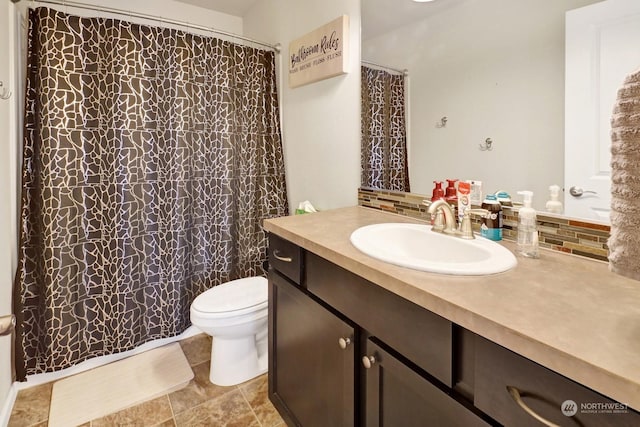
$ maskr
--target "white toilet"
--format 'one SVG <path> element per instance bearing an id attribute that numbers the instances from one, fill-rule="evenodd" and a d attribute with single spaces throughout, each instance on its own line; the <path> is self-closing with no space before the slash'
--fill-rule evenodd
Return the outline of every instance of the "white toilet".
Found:
<path id="1" fill-rule="evenodd" d="M 267 372 L 267 325 L 268 283 L 265 277 L 249 277 L 228 282 L 211 288 L 195 298 L 190 309 L 190 318 L 193 325 L 212 337 L 212 348 L 210 374 L 210 382 L 223 386 L 236 385 Z"/>

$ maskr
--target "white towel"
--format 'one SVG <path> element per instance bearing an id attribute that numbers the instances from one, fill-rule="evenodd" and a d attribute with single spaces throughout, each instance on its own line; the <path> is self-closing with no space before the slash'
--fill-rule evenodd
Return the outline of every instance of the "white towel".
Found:
<path id="1" fill-rule="evenodd" d="M 616 273 L 640 281 L 640 69 L 626 78 L 623 86 L 619 89 L 611 123 L 611 166 L 612 170 L 611 183 L 612 200 L 611 205 L 611 234 L 608 242 L 610 270 Z"/>

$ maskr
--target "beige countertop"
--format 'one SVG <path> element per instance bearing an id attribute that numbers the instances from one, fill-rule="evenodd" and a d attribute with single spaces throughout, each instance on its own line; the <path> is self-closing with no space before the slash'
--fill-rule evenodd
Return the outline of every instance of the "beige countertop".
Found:
<path id="1" fill-rule="evenodd" d="M 414 219 L 361 207 L 350 207 L 310 214 L 265 220 L 264 228 L 376 284 L 507 348 L 635 409 L 640 411 L 640 282 L 609 273 L 607 264 L 542 249 L 540 259 L 518 258 L 518 266 L 510 271 L 490 276 L 452 276 L 416 271 L 382 262 L 365 255 L 352 246 L 349 239 L 351 232 L 362 226 L 385 222 L 420 223 Z M 514 251 L 515 245 L 504 241 L 503 245 Z"/>

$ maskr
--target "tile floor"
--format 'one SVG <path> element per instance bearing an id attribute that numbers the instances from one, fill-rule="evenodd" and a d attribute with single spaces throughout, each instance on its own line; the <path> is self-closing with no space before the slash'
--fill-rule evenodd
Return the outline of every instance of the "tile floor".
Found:
<path id="1" fill-rule="evenodd" d="M 194 372 L 194 379 L 183 389 L 86 423 L 82 427 L 124 426 L 131 427 L 155 426 L 162 427 L 203 426 L 266 427 L 285 426 L 284 422 L 268 399 L 267 392 L 267 375 L 262 376 L 237 386 L 225 387 L 213 385 L 208 381 L 211 340 L 209 336 L 201 334 L 179 342 Z M 7 427 L 46 427 L 53 382 L 23 390 L 19 392 Z"/>

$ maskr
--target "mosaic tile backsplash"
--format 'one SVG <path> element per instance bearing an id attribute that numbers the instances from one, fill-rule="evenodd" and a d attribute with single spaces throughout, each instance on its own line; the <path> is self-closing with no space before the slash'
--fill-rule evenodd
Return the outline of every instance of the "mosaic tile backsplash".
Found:
<path id="1" fill-rule="evenodd" d="M 595 223 L 547 214 L 538 213 L 537 217 L 539 240 L 540 247 L 602 261 L 608 261 L 608 248 L 607 243 L 610 233 L 610 225 Z M 421 203 L 427 196 L 411 193 L 405 193 L 393 191 L 359 188 L 358 193 L 358 204 L 361 206 L 398 214 L 423 220 L 429 220 L 428 208 Z M 503 236 L 504 240 L 517 241 L 518 207 L 503 207 Z M 479 230 L 480 220 L 475 220 L 474 229 Z"/>

